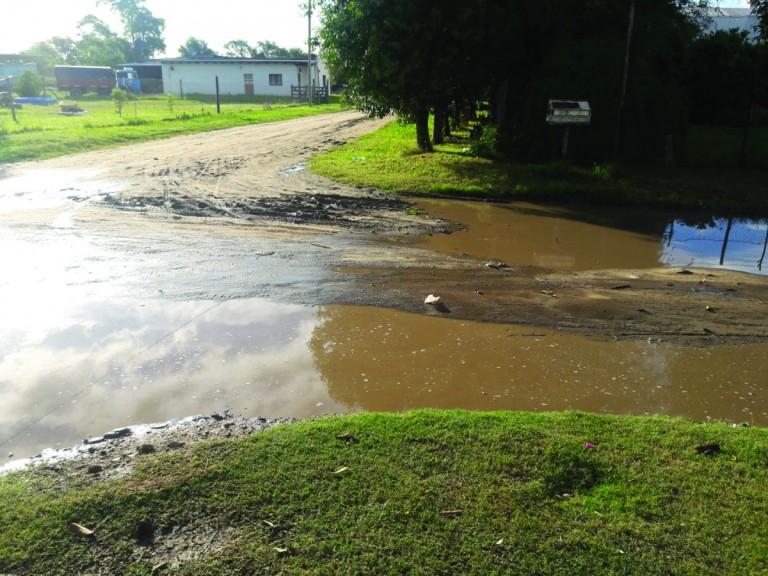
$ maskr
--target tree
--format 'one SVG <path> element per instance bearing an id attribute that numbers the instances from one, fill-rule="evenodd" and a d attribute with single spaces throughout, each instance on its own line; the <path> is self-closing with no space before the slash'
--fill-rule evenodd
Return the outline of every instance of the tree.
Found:
<path id="1" fill-rule="evenodd" d="M 288 49 L 282 47 L 271 41 L 258 41 L 252 51 L 252 57 L 259 58 L 285 58 L 292 57 L 291 54 L 295 54 L 297 50 L 301 53 L 301 49 Z M 305 51 L 300 54 L 306 56 Z"/>
<path id="2" fill-rule="evenodd" d="M 562 137 L 562 128 L 546 126 L 542 118 L 549 98 L 564 98 L 589 101 L 593 111 L 592 125 L 571 132 L 573 160 L 584 163 L 609 160 L 653 161 L 662 159 L 664 138 L 670 134 L 682 139 L 686 117 L 685 70 L 688 50 L 699 32 L 702 13 L 699 0 L 655 0 L 651 2 L 620 0 L 567 0 L 537 5 L 521 0 L 508 0 L 491 20 L 493 45 L 488 52 L 497 54 L 506 47 L 507 55 L 499 65 L 503 75 L 497 75 L 493 109 L 505 154 L 515 158 L 538 161 L 554 157 Z"/>
<path id="3" fill-rule="evenodd" d="M 122 116 L 122 110 L 128 98 L 126 90 L 116 87 L 112 89 L 111 94 L 112 99 L 115 106 L 115 110 L 119 116 Z"/>
<path id="4" fill-rule="evenodd" d="M 428 128 L 429 113 L 435 113 L 434 140 L 438 143 L 443 135 L 448 110 L 460 110 L 475 100 L 487 101 L 491 108 L 486 120 L 497 126 L 499 139 L 506 154 L 531 160 L 550 158 L 553 141 L 561 138 L 558 130 L 548 130 L 543 118 L 548 98 L 588 100 L 598 112 L 590 129 L 578 131 L 584 141 L 582 161 L 589 162 L 612 157 L 617 142 L 630 156 L 655 155 L 664 135 L 680 132 L 684 117 L 684 55 L 698 32 L 702 0 L 656 0 L 649 2 L 618 0 L 566 0 L 538 3 L 527 0 L 362 0 L 321 0 L 324 21 L 320 31 L 323 55 L 335 78 L 346 81 L 345 95 L 356 107 L 378 117 L 393 112 L 416 123 L 417 143 L 421 150 L 431 150 Z"/>
<path id="5" fill-rule="evenodd" d="M 158 53 L 164 52 L 166 47 L 163 37 L 165 25 L 164 19 L 156 17 L 144 5 L 144 0 L 98 0 L 99 4 L 106 5 L 119 14 L 124 28 L 124 32 L 132 47 L 132 55 L 135 60 L 142 61 L 149 59 Z"/>
<path id="6" fill-rule="evenodd" d="M 39 96 L 43 83 L 42 79 L 38 73 L 27 70 L 20 75 L 14 89 L 16 93 L 23 97 L 30 97 Z"/>
<path id="7" fill-rule="evenodd" d="M 58 64 L 72 64 L 76 62 L 75 51 L 75 42 L 69 38 L 55 37 L 48 40 L 37 42 L 22 53 L 33 57 L 41 74 L 45 76 L 53 76 L 54 66 Z"/>
<path id="8" fill-rule="evenodd" d="M 758 23 L 757 27 L 760 40 L 768 40 L 768 0 L 750 0 L 750 4 L 752 11 L 752 13 L 758 17 Z"/>
<path id="9" fill-rule="evenodd" d="M 307 58 L 307 52 L 300 48 L 291 48 L 287 49 L 279 46 L 275 43 L 270 41 L 259 41 L 254 46 L 250 45 L 247 41 L 238 39 L 227 42 L 224 46 L 225 50 L 225 56 L 239 58 Z"/>
<path id="10" fill-rule="evenodd" d="M 345 95 L 356 107 L 372 115 L 381 116 L 394 112 L 416 124 L 417 146 L 424 151 L 433 150 L 428 127 L 430 110 L 443 109 L 460 94 L 473 93 L 485 61 L 475 58 L 483 41 L 480 29 L 484 21 L 484 0 L 448 0 L 438 3 L 427 0 L 322 0 L 323 24 L 320 30 L 322 53 L 334 76 L 346 80 Z"/>
<path id="11" fill-rule="evenodd" d="M 244 40 L 237 39 L 227 42 L 224 46 L 225 52 L 225 56 L 231 57 L 246 58 L 252 57 L 253 48 Z"/>
<path id="12" fill-rule="evenodd" d="M 179 47 L 179 53 L 182 57 L 189 58 L 210 58 L 218 56 L 208 45 L 205 41 L 194 37 L 190 37 L 186 40 L 185 44 Z"/>
<path id="13" fill-rule="evenodd" d="M 125 62 L 131 57 L 131 47 L 129 42 L 112 31 L 104 22 L 92 15 L 86 15 L 78 25 L 80 32 L 80 40 L 76 42 L 75 51 L 78 64 L 88 65 L 115 66 Z"/>

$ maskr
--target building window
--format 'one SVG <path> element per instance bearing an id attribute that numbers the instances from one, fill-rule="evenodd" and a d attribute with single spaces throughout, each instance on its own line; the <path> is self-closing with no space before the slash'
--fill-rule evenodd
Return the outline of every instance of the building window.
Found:
<path id="1" fill-rule="evenodd" d="M 272 86 L 281 86 L 283 85 L 282 74 L 269 74 L 269 85 Z"/>
<path id="2" fill-rule="evenodd" d="M 252 84 L 251 85 L 254 83 L 254 79 L 253 74 L 244 74 L 244 81 L 246 85 L 248 84 Z"/>

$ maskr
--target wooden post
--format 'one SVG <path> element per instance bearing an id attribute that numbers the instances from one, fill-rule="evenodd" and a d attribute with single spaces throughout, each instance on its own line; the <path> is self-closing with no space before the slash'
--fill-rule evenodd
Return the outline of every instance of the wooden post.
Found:
<path id="1" fill-rule="evenodd" d="M 567 159 L 568 152 L 569 138 L 570 127 L 566 125 L 564 131 L 561 152 L 563 161 Z"/>
<path id="2" fill-rule="evenodd" d="M 217 76 L 216 75 L 215 80 L 216 100 L 217 114 L 220 114 L 221 111 L 220 102 L 219 77 Z"/>

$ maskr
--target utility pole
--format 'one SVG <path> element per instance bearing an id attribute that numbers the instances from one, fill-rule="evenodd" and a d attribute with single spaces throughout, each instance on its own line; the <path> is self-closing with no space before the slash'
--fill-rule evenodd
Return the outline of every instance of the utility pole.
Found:
<path id="1" fill-rule="evenodd" d="M 308 38 L 307 42 L 308 50 L 308 56 L 307 60 L 308 68 L 308 76 L 307 80 L 308 88 L 308 98 L 309 106 L 312 107 L 312 70 L 311 66 L 312 52 L 312 33 L 311 28 L 312 6 L 312 0 L 307 0 L 308 30 Z"/>

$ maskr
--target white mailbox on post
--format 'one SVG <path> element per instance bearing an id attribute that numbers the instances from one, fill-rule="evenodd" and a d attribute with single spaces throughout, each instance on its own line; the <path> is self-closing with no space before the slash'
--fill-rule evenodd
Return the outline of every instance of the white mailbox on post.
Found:
<path id="1" fill-rule="evenodd" d="M 546 120 L 548 124 L 564 126 L 562 145 L 561 151 L 563 159 L 567 158 L 570 127 L 579 125 L 586 126 L 590 124 L 591 120 L 591 109 L 587 101 L 562 100 L 549 100 Z"/>
<path id="2" fill-rule="evenodd" d="M 587 101 L 557 100 L 549 100 L 547 115 L 547 123 L 555 125 L 589 125 L 591 120 L 591 109 Z"/>

